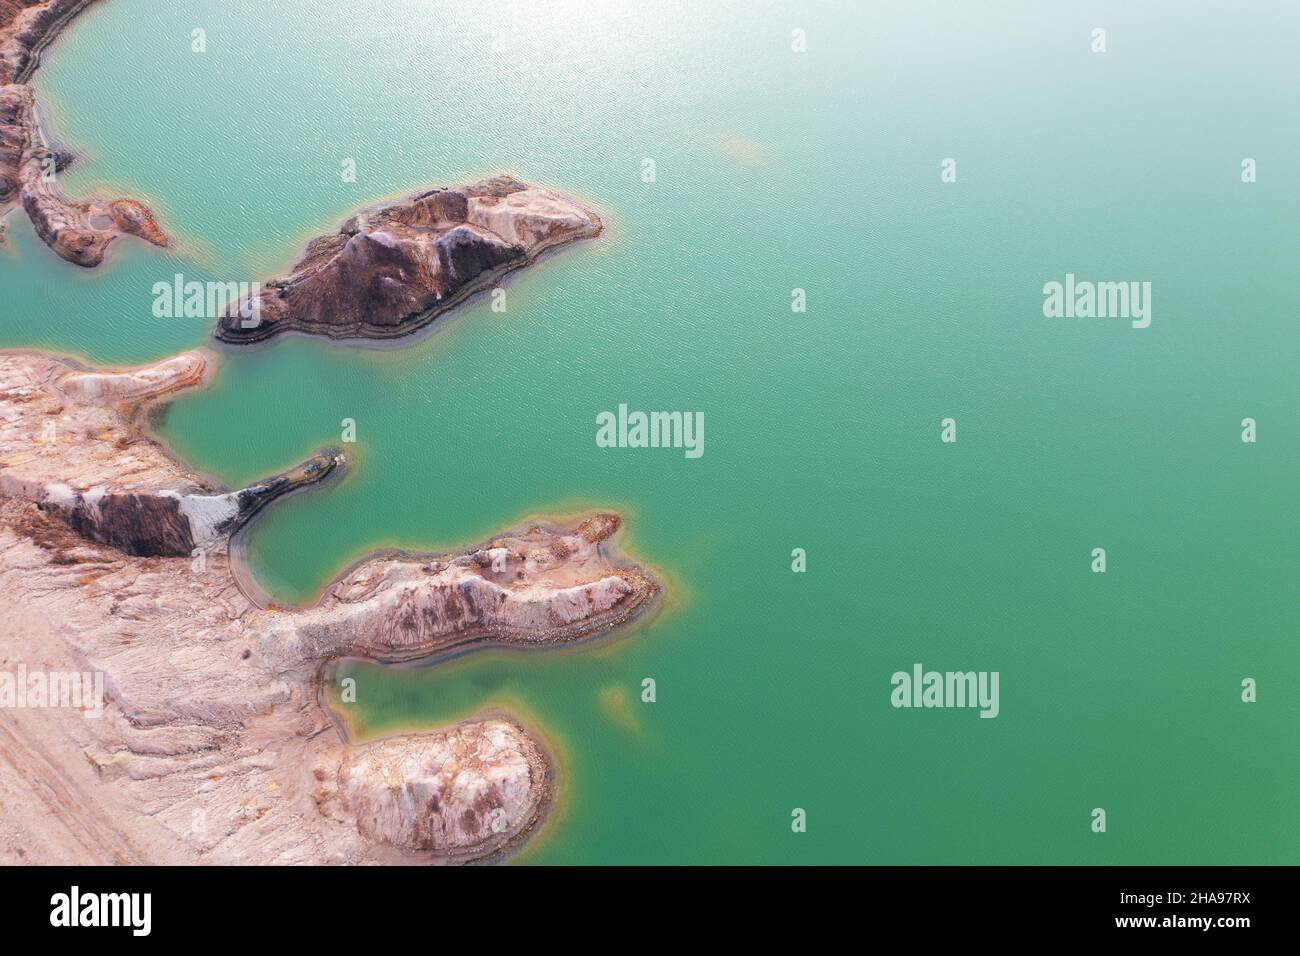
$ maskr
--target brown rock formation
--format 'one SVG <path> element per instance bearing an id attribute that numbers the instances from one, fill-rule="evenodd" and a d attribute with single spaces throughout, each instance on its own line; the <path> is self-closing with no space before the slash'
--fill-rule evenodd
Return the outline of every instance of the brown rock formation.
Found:
<path id="1" fill-rule="evenodd" d="M 68 364 L 34 355 L 0 354 L 0 393 L 25 396 L 25 416 L 0 423 L 0 492 L 33 501 L 42 510 L 62 519 L 77 533 L 135 556 L 189 556 L 221 543 L 266 504 L 284 494 L 328 477 L 342 462 L 341 454 L 318 454 L 300 467 L 237 491 L 225 491 L 192 479 L 153 443 L 128 425 L 135 407 L 204 380 L 211 359 L 204 352 L 189 352 L 140 369 L 119 372 L 69 371 Z M 116 454 L 109 457 L 83 437 L 93 434 L 98 442 L 112 441 Z M 29 437 L 26 430 L 37 416 L 43 423 L 39 433 Z M 126 464 L 127 482 L 113 480 Z M 69 419 L 66 407 L 71 401 L 77 412 Z M 82 434 L 67 435 L 68 428 L 81 430 Z"/>
<path id="2" fill-rule="evenodd" d="M 41 52 L 55 39 L 65 25 L 94 0 L 0 0 L 0 85 L 26 83 L 38 65 Z"/>
<path id="3" fill-rule="evenodd" d="M 458 862 L 475 858 L 460 848 L 478 846 L 484 831 L 508 834 L 518 820 L 535 821 L 533 786 L 548 777 L 547 760 L 531 739 L 508 720 L 490 719 L 457 726 L 436 735 L 408 735 L 390 738 L 360 749 L 317 775 L 321 782 L 315 796 L 323 812 L 353 821 L 362 836 L 374 842 L 414 852 L 445 850 L 446 859 Z"/>
<path id="4" fill-rule="evenodd" d="M 508 718 L 485 715 L 446 729 L 356 745 L 342 738 L 316 701 L 320 669 L 339 653 L 409 658 L 479 641 L 547 642 L 576 639 L 628 619 L 659 591 L 645 571 L 616 562 L 604 549 L 618 517 L 600 513 L 568 530 L 537 524 L 467 553 L 423 560 L 390 556 L 361 563 L 337 582 L 316 608 L 300 611 L 258 607 L 236 585 L 225 548 L 230 526 L 213 524 L 205 559 L 134 556 L 88 537 L 66 508 L 49 507 L 49 486 L 63 484 L 84 503 L 95 486 L 131 491 L 138 503 L 167 497 L 147 489 L 204 488 L 138 426 L 147 403 L 204 381 L 211 355 L 196 351 L 137 370 L 100 371 L 37 353 L 0 353 L 0 605 L 6 608 L 7 626 L 0 630 L 0 670 L 41 669 L 102 674 L 102 717 L 87 720 L 77 708 L 5 709 L 0 724 L 0 859 L 9 862 L 459 862 L 492 856 L 524 839 L 542 815 L 552 788 L 545 754 L 530 734 Z M 200 525 L 187 513 L 189 535 Z"/>
<path id="5" fill-rule="evenodd" d="M 472 644 L 488 643 L 533 646 L 566 643 L 619 627 L 644 610 L 660 591 L 656 582 L 638 568 L 612 560 L 601 543 L 621 525 L 617 514 L 599 513 L 572 530 L 538 523 L 469 551 L 440 555 L 373 555 L 327 588 L 318 606 L 274 621 L 268 631 L 267 652 L 325 658 L 353 655 L 388 662 L 428 658 Z"/>
<path id="6" fill-rule="evenodd" d="M 58 173 L 68 159 L 47 147 L 37 122 L 34 93 L 27 82 L 43 50 L 72 18 L 89 4 L 90 0 L 0 0 L 0 220 L 16 204 L 21 204 L 43 242 L 65 260 L 87 268 L 101 264 L 111 243 L 122 235 L 132 235 L 164 248 L 171 243 L 147 206 L 133 199 L 94 199 L 79 201 L 68 199 L 58 186 Z"/>
<path id="7" fill-rule="evenodd" d="M 337 232 L 313 239 L 289 276 L 265 283 L 259 295 L 227 313 L 219 322 L 216 338 L 233 343 L 253 343 L 290 329 L 339 338 L 393 338 L 411 333 L 475 293 L 491 286 L 507 272 L 533 262 L 547 250 L 601 232 L 601 218 L 572 199 L 503 175 L 471 185 L 428 190 L 397 203 L 363 211 L 349 217 Z"/>

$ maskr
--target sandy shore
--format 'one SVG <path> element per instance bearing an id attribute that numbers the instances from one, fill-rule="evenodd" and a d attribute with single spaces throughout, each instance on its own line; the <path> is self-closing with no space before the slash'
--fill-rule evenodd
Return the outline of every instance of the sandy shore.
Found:
<path id="1" fill-rule="evenodd" d="M 372 557 L 343 572 L 313 609 L 258 608 L 237 585 L 228 558 L 230 528 L 218 533 L 220 545 L 187 557 L 129 553 L 75 530 L 52 484 L 91 504 L 126 495 L 133 502 L 231 494 L 209 486 L 140 429 L 151 405 L 208 380 L 213 354 L 199 351 L 136 370 L 97 370 L 38 352 L 0 352 L 0 600 L 15 624 L 0 639 L 0 672 L 100 675 L 104 683 L 99 716 L 77 706 L 0 707 L 0 858 L 12 862 L 376 863 L 405 861 L 462 862 L 496 858 L 535 830 L 553 791 L 553 773 L 537 738 L 506 715 L 482 715 L 450 727 L 359 744 L 346 740 L 317 700 L 320 669 L 341 655 L 406 660 L 500 640 L 542 645 L 574 640 L 628 621 L 654 602 L 660 589 L 648 572 L 619 560 L 605 543 L 619 526 L 618 516 L 598 512 L 569 527 L 535 523 L 463 552 Z M 122 514 L 152 514 L 145 505 Z"/>

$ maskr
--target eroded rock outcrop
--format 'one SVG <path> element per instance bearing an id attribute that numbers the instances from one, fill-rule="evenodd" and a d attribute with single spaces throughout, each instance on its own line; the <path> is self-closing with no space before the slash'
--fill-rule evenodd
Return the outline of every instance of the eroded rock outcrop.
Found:
<path id="1" fill-rule="evenodd" d="M 217 546 L 269 502 L 286 493 L 324 479 L 343 464 L 340 453 L 324 453 L 291 470 L 236 491 L 224 491 L 192 478 L 130 424 L 134 408 L 204 380 L 212 358 L 209 354 L 196 350 L 132 371 L 70 371 L 66 362 L 39 355 L 0 355 L 0 393 L 25 400 L 25 415 L 0 423 L 0 493 L 29 499 L 82 535 L 136 556 L 186 556 Z M 114 455 L 106 455 L 93 442 L 113 442 Z M 31 436 L 26 431 L 34 420 L 42 422 L 39 431 Z M 126 482 L 114 477 L 125 472 Z"/>
<path id="2" fill-rule="evenodd" d="M 649 603 L 660 589 L 644 571 L 619 561 L 606 550 L 618 516 L 600 513 L 567 529 L 539 523 L 465 552 L 432 559 L 390 555 L 363 562 L 338 580 L 317 607 L 301 611 L 260 607 L 236 585 L 226 548 L 230 531 L 217 528 L 208 559 L 133 556 L 100 540 L 26 489 L 60 479 L 85 500 L 86 487 L 199 488 L 203 484 L 140 431 L 147 404 L 205 381 L 212 355 L 195 351 L 137 370 L 96 370 L 38 353 L 0 353 L 0 602 L 9 616 L 0 638 L 3 665 L 103 674 L 103 717 L 87 720 L 76 709 L 9 710 L 0 724 L 0 857 L 10 862 L 259 863 L 462 861 L 484 859 L 516 845 L 539 822 L 552 793 L 549 766 L 541 746 L 524 728 L 503 715 L 481 715 L 451 728 L 359 744 L 346 741 L 317 701 L 321 669 L 339 654 L 408 659 L 477 641 L 551 642 L 575 639 L 626 621 Z"/>
<path id="3" fill-rule="evenodd" d="M 289 329 L 338 338 L 391 338 L 411 333 L 475 293 L 491 286 L 506 272 L 532 263 L 546 250 L 600 233 L 601 218 L 569 197 L 504 175 L 469 185 L 428 190 L 396 203 L 362 211 L 350 216 L 336 232 L 313 239 L 288 276 L 264 283 L 256 297 L 231 309 L 220 321 L 215 336 L 225 342 L 250 344 Z"/>
<path id="4" fill-rule="evenodd" d="M 269 619 L 264 645 L 268 655 L 283 654 L 311 658 L 354 656 L 389 662 L 428 658 L 472 644 L 488 643 L 533 646 L 566 643 L 621 626 L 642 611 L 660 593 L 657 583 L 639 568 L 615 560 L 601 545 L 619 527 L 620 519 L 612 513 L 597 513 L 570 530 L 541 522 L 500 537 L 470 551 L 438 555 L 398 555 L 370 557 L 327 588 L 317 607 Z"/>
<path id="5" fill-rule="evenodd" d="M 111 244 L 122 235 L 132 235 L 162 248 L 171 244 L 149 207 L 136 200 L 126 198 L 75 200 L 66 197 L 59 186 L 59 173 L 69 161 L 68 155 L 49 148 L 38 123 L 35 96 L 27 81 L 39 62 L 40 53 L 75 15 L 90 4 L 87 0 L 6 0 L 0 3 L 0 221 L 15 205 L 21 205 L 43 242 L 65 260 L 87 268 L 101 264 Z"/>
<path id="6" fill-rule="evenodd" d="M 418 734 L 392 737 L 355 751 L 342 762 L 321 770 L 317 797 L 323 812 L 354 820 L 362 836 L 378 843 L 415 852 L 477 846 L 485 828 L 507 844 L 536 819 L 534 783 L 548 778 L 547 759 L 532 740 L 506 719 L 487 719 L 457 726 L 432 737 Z M 455 849 L 447 855 L 452 859 L 467 858 Z"/>

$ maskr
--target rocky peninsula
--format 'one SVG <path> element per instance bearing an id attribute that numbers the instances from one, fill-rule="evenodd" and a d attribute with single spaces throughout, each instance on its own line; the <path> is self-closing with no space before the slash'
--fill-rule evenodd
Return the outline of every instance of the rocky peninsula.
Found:
<path id="1" fill-rule="evenodd" d="M 274 652 L 314 658 L 357 656 L 383 662 L 403 662 L 442 655 L 469 645 L 492 644 L 535 646 L 567 643 L 618 627 L 635 617 L 660 591 L 656 582 L 636 566 L 611 563 L 601 544 L 621 526 L 617 515 L 600 511 L 570 529 L 536 523 L 465 552 L 425 556 L 400 554 L 371 556 L 327 588 L 318 606 L 281 619 L 272 631 L 270 645 Z"/>
<path id="2" fill-rule="evenodd" d="M 319 454 L 295 469 L 235 491 L 222 491 L 193 479 L 150 440 L 139 437 L 129 415 L 141 402 L 203 382 L 212 361 L 204 352 L 188 352 L 140 370 L 107 373 L 76 369 L 70 362 L 46 362 L 40 356 L 0 355 L 0 381 L 11 384 L 10 396 L 26 398 L 25 415 L 0 421 L 0 446 L 9 450 L 0 462 L 0 494 L 32 501 L 41 511 L 62 519 L 73 531 L 134 556 L 190 556 L 221 543 L 266 504 L 283 494 L 323 479 L 343 464 L 338 453 Z M 26 429 L 33 415 L 45 423 L 25 449 Z M 102 443 L 110 443 L 114 453 L 105 455 Z M 38 379 L 22 384 L 25 377 L 34 374 Z M 93 443 L 78 439 L 93 435 Z"/>
<path id="3" fill-rule="evenodd" d="M 93 0 L 0 0 L 0 242 L 3 238 L 3 220 L 13 207 L 21 205 L 43 242 L 63 259 L 83 267 L 95 267 L 103 261 L 110 245 L 121 235 L 131 235 L 163 248 L 171 244 L 149 207 L 137 200 L 124 198 L 76 200 L 66 197 L 59 186 L 59 173 L 72 161 L 69 153 L 48 147 L 38 120 L 36 98 L 28 80 L 39 64 L 41 52 L 73 18 Z"/>
<path id="4" fill-rule="evenodd" d="M 452 727 L 358 744 L 347 740 L 318 703 L 323 667 L 341 655 L 408 661 L 479 643 L 547 644 L 574 640 L 624 624 L 651 604 L 660 591 L 653 577 L 607 550 L 618 516 L 599 512 L 568 528 L 537 523 L 466 551 L 433 557 L 389 554 L 366 559 L 340 577 L 312 609 L 261 608 L 235 581 L 228 549 L 230 534 L 269 500 L 338 472 L 339 456 L 327 453 L 288 473 L 231 493 L 188 471 L 142 429 L 146 414 L 158 401 L 207 382 L 215 356 L 200 349 L 140 369 L 100 370 L 40 352 L 0 352 L 0 601 L 11 617 L 0 645 L 0 670 L 103 676 L 102 714 L 94 720 L 73 707 L 6 708 L 0 730 L 0 860 L 45 863 L 265 863 L 464 862 L 490 858 L 512 848 L 538 824 L 552 795 L 553 777 L 543 748 L 527 730 L 505 715 L 482 714 Z"/>
<path id="5" fill-rule="evenodd" d="M 290 330 L 339 338 L 387 339 L 408 335 L 476 293 L 491 287 L 505 274 L 534 262 L 547 250 L 599 234 L 604 226 L 598 215 L 573 199 L 505 174 L 470 185 L 431 189 L 394 203 L 364 210 L 349 216 L 337 231 L 313 239 L 287 276 L 264 282 L 255 298 L 230 309 L 220 320 L 215 336 L 227 343 L 253 343 Z"/>

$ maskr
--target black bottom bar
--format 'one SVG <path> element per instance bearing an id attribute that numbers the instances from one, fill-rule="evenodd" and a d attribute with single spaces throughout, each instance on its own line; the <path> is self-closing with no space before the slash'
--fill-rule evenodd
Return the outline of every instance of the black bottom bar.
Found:
<path id="1" fill-rule="evenodd" d="M 1294 908 L 1296 870 L 1279 868 L 555 868 L 491 868 L 279 868 L 39 868 L 6 870 L 0 905 L 7 926 L 21 933 L 115 937 L 121 941 L 201 941 L 208 930 L 256 932 L 258 941 L 339 943 L 351 938 L 372 946 L 386 931 L 440 925 L 452 932 L 478 924 L 495 909 L 516 925 L 596 926 L 627 917 L 629 932 L 656 932 L 663 921 L 704 918 L 727 931 L 757 929 L 773 921 L 814 921 L 819 928 L 844 925 L 858 932 L 917 931 L 927 940 L 954 937 L 985 940 L 1119 938 L 1185 940 L 1193 935 L 1226 943 L 1286 928 Z M 652 928 L 641 918 L 656 913 Z M 503 923 L 501 942 L 512 932 Z"/>

